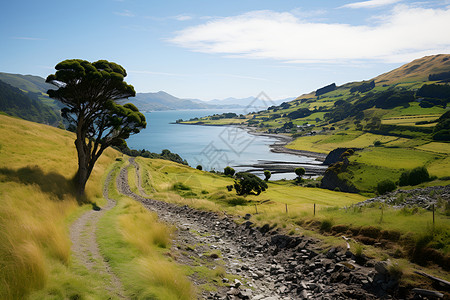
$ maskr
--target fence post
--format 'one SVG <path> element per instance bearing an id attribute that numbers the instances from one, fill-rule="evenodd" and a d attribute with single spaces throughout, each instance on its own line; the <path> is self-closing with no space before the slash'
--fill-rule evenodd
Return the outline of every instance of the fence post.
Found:
<path id="1" fill-rule="evenodd" d="M 286 212 L 287 215 L 288 213 L 288 206 L 289 205 L 285 204 Z"/>
<path id="2" fill-rule="evenodd" d="M 313 213 L 314 211 L 314 215 L 315 217 L 316 209 L 316 204 L 314 202 L 314 208 Z"/>
<path id="3" fill-rule="evenodd" d="M 433 219 L 433 229 L 435 225 L 435 206 L 436 205 L 432 204 Z"/>
<path id="4" fill-rule="evenodd" d="M 258 214 L 257 205 L 256 203 L 255 206 L 256 214 Z"/>

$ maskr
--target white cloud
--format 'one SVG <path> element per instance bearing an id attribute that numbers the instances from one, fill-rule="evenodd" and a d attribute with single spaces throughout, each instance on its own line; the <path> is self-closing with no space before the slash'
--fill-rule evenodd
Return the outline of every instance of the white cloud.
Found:
<path id="1" fill-rule="evenodd" d="M 354 25 L 337 23 L 309 22 L 300 18 L 289 12 L 257 11 L 250 12 L 240 15 L 212 20 L 200 25 L 189 27 L 176 33 L 169 41 L 179 46 L 187 48 L 197 52 L 220 54 L 233 57 L 243 57 L 255 59 L 273 59 L 296 63 L 331 62 L 351 62 L 365 60 L 371 60 L 395 62 L 403 62 L 423 54 L 450 53 L 450 35 L 445 34 L 445 29 L 450 27 L 450 7 L 443 9 L 435 9 L 398 5 L 387 15 L 377 17 L 384 22 L 378 22 L 374 25 Z"/>
<path id="2" fill-rule="evenodd" d="M 401 1 L 402 0 L 368 0 L 370 1 L 365 1 L 352 3 L 342 6 L 342 8 L 355 8 L 353 9 L 362 8 L 372 8 L 379 7 L 383 6 L 397 3 Z"/>
<path id="3" fill-rule="evenodd" d="M 187 21 L 193 19 L 192 16 L 182 14 L 182 15 L 173 16 L 172 18 L 179 21 Z"/>
<path id="4" fill-rule="evenodd" d="M 114 14 L 121 16 L 129 17 L 133 17 L 135 16 L 132 12 L 128 10 L 125 10 L 121 12 L 114 12 Z"/>

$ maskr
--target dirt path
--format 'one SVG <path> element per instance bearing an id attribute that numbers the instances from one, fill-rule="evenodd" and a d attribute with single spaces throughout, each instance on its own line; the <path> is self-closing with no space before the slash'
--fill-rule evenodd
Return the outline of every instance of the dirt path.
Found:
<path id="1" fill-rule="evenodd" d="M 105 289 L 116 298 L 122 299 L 126 299 L 121 282 L 112 271 L 110 266 L 100 252 L 96 238 L 97 226 L 98 222 L 105 212 L 111 209 L 116 205 L 115 201 L 109 198 L 107 188 L 112 178 L 111 171 L 107 177 L 103 191 L 104 198 L 107 200 L 107 204 L 100 210 L 91 210 L 86 212 L 73 223 L 70 228 L 70 238 L 72 242 L 72 254 L 76 261 L 91 271 L 100 274 L 102 278 L 105 278 Z"/>
<path id="2" fill-rule="evenodd" d="M 240 225 L 236 224 L 230 216 L 220 216 L 215 213 L 197 210 L 186 206 L 180 206 L 147 198 L 132 192 L 128 184 L 128 171 L 123 167 L 116 181 L 120 192 L 141 202 L 148 209 L 157 212 L 161 219 L 177 227 L 177 235 L 173 243 L 172 249 L 178 262 L 182 264 L 212 266 L 212 262 L 221 260 L 227 273 L 239 276 L 240 280 L 226 283 L 225 287 L 216 286 L 217 292 L 203 292 L 204 299 L 312 299 L 375 299 L 379 297 L 367 292 L 379 288 L 371 286 L 374 278 L 381 282 L 389 282 L 389 278 L 377 278 L 372 266 L 368 268 L 356 265 L 343 249 L 332 249 L 325 253 L 318 245 L 318 241 L 304 236 L 294 237 L 283 235 L 277 230 L 266 225 L 262 227 L 255 227 L 250 220 L 252 216 L 246 216 L 246 221 Z M 194 276 L 190 278 L 198 285 L 204 283 L 204 279 Z M 137 168 L 137 163 L 131 157 L 130 164 Z M 386 290 L 380 289 L 379 293 L 386 295 Z"/>

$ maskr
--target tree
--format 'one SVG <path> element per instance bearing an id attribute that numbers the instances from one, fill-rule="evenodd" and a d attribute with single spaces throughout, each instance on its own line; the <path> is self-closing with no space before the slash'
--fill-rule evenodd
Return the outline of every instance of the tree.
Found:
<path id="1" fill-rule="evenodd" d="M 388 192 L 390 192 L 395 190 L 397 186 L 396 185 L 393 181 L 389 179 L 385 179 L 377 184 L 377 191 L 379 195 L 382 195 Z"/>
<path id="2" fill-rule="evenodd" d="M 121 146 L 130 135 L 138 133 L 147 126 L 144 115 L 131 103 L 121 105 L 116 102 L 136 95 L 133 86 L 127 84 L 124 80 L 127 74 L 124 68 L 115 63 L 102 60 L 93 63 L 78 59 L 69 59 L 55 65 L 56 73 L 48 76 L 46 82 L 55 85 L 58 89 L 48 91 L 49 96 L 62 102 L 65 106 L 61 111 L 62 115 L 75 130 L 76 136 L 75 144 L 78 156 L 78 170 L 74 178 L 79 196 L 84 194 L 86 184 L 96 162 L 107 147 L 112 146 Z"/>
<path id="3" fill-rule="evenodd" d="M 299 180 L 301 180 L 302 176 L 306 173 L 306 170 L 302 167 L 298 167 L 300 168 L 296 168 L 294 171 L 296 175 L 297 175 Z"/>
<path id="4" fill-rule="evenodd" d="M 201 165 L 197 165 L 196 169 L 201 171 L 202 170 L 202 166 Z"/>
<path id="5" fill-rule="evenodd" d="M 266 183 L 261 179 L 255 175 L 250 173 L 242 172 L 238 172 L 235 176 L 235 180 L 234 187 L 236 191 L 237 195 L 250 195 L 248 194 L 259 195 L 263 191 L 265 191 L 268 187 Z"/>
<path id="6" fill-rule="evenodd" d="M 228 176 L 232 176 L 231 177 L 235 174 L 235 170 L 232 168 L 228 166 L 224 168 L 224 174 Z"/>
<path id="7" fill-rule="evenodd" d="M 271 175 L 271 174 L 270 170 L 264 170 L 264 173 L 265 179 L 263 180 L 268 181 L 270 179 Z"/>

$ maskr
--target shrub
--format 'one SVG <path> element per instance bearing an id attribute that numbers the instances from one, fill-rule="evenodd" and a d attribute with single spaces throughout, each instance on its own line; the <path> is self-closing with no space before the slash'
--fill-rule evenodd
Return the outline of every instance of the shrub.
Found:
<path id="1" fill-rule="evenodd" d="M 247 194 L 259 195 L 263 191 L 264 191 L 268 188 L 267 183 L 255 175 L 250 173 L 242 172 L 238 172 L 236 175 L 236 179 L 234 185 L 237 195 L 249 195 Z"/>
<path id="2" fill-rule="evenodd" d="M 391 180 L 389 178 L 378 183 L 377 188 L 377 190 L 378 194 L 382 195 L 388 192 L 390 192 L 396 189 L 396 184 Z"/>
<path id="3" fill-rule="evenodd" d="M 323 220 L 320 226 L 320 230 L 326 232 L 330 232 L 332 227 L 333 227 L 333 222 L 334 224 L 333 220 L 329 219 L 324 219 L 326 220 Z"/>
<path id="4" fill-rule="evenodd" d="M 296 175 L 300 178 L 306 173 L 306 170 L 304 168 L 300 167 L 298 169 L 297 167 L 294 171 Z"/>
<path id="5" fill-rule="evenodd" d="M 202 170 L 202 166 L 201 165 L 197 165 L 196 169 L 201 170 Z"/>
<path id="6" fill-rule="evenodd" d="M 373 142 L 374 146 L 377 146 L 375 147 L 380 146 L 381 146 L 382 142 L 381 144 L 381 141 L 377 140 Z"/>
<path id="7" fill-rule="evenodd" d="M 264 170 L 264 173 L 265 179 L 263 180 L 267 181 L 269 180 L 271 176 L 271 172 L 268 170 Z"/>
<path id="8" fill-rule="evenodd" d="M 224 174 L 227 176 L 233 176 L 235 174 L 235 170 L 232 168 L 228 166 L 224 168 Z"/>
<path id="9" fill-rule="evenodd" d="M 186 190 L 190 190 L 192 189 L 188 186 L 180 182 L 178 182 L 174 184 L 173 187 L 174 190 L 183 190 L 188 191 Z"/>
<path id="10" fill-rule="evenodd" d="M 412 170 L 403 172 L 400 177 L 399 181 L 399 185 L 401 186 L 410 185 L 417 185 L 421 183 L 426 182 L 431 180 L 430 176 L 426 168 L 424 167 L 417 167 Z"/>

